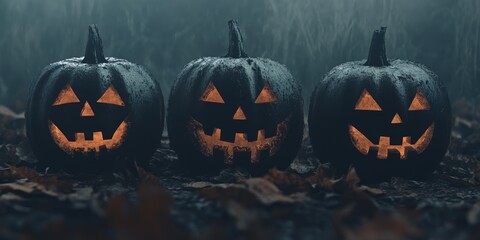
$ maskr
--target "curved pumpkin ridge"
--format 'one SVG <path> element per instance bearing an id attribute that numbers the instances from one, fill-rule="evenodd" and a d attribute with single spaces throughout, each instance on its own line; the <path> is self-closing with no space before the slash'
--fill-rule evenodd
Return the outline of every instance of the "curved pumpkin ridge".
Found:
<path id="1" fill-rule="evenodd" d="M 229 30 L 229 39 L 230 37 L 229 49 L 228 54 L 224 57 L 237 58 L 248 58 L 248 56 L 245 52 L 243 44 L 243 37 L 241 32 L 239 28 L 238 22 L 235 20 L 231 20 L 228 22 Z"/>
<path id="2" fill-rule="evenodd" d="M 82 63 L 93 64 L 106 63 L 108 62 L 104 56 L 102 40 L 99 33 L 97 26 L 93 24 L 89 26 L 89 33 L 88 40 L 85 52 L 85 56 L 83 60 L 82 59 Z"/>

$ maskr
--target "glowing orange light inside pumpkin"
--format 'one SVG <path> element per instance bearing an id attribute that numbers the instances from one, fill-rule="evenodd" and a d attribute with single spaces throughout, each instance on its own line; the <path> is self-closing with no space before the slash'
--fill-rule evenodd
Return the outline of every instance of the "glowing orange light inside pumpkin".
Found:
<path id="1" fill-rule="evenodd" d="M 251 152 L 251 162 L 254 163 L 259 161 L 261 150 L 268 151 L 269 155 L 271 156 L 277 153 L 279 149 L 281 141 L 286 135 L 289 118 L 277 125 L 277 131 L 275 136 L 266 139 L 265 130 L 257 130 L 257 140 L 248 142 L 247 133 L 236 133 L 234 142 L 221 141 L 222 130 L 218 128 L 215 128 L 212 135 L 205 134 L 202 124 L 192 118 L 191 126 L 197 139 L 199 140 L 201 152 L 206 156 L 213 156 L 214 149 L 219 149 L 224 151 L 225 157 L 225 163 L 231 164 L 234 156 L 234 152 Z"/>
<path id="2" fill-rule="evenodd" d="M 382 111 L 382 109 L 379 105 L 374 99 L 370 93 L 366 90 L 364 90 L 359 99 L 355 107 L 355 110 L 374 111 Z"/>
<path id="3" fill-rule="evenodd" d="M 104 139 L 102 132 L 93 132 L 93 140 L 85 140 L 85 133 L 75 133 L 75 141 L 69 141 L 62 132 L 55 124 L 50 121 L 49 124 L 49 128 L 53 138 L 54 142 L 63 150 L 68 154 L 72 155 L 76 152 L 85 152 L 94 151 L 99 152 L 103 148 L 107 150 L 115 149 L 121 146 L 123 142 L 126 135 L 127 129 L 127 122 L 125 121 L 122 122 L 113 135 L 111 139 Z"/>
<path id="4" fill-rule="evenodd" d="M 434 129 L 435 125 L 432 123 L 431 125 L 415 143 L 411 143 L 411 137 L 403 137 L 402 141 L 402 145 L 390 145 L 390 137 L 386 136 L 381 136 L 379 140 L 379 144 L 374 144 L 363 134 L 359 130 L 354 127 L 350 125 L 349 128 L 351 139 L 354 145 L 362 154 L 367 155 L 371 149 L 378 149 L 377 158 L 382 159 L 387 159 L 390 152 L 398 152 L 401 159 L 407 159 L 409 151 L 415 151 L 419 154 L 423 152 L 428 146 L 433 136 Z"/>
<path id="5" fill-rule="evenodd" d="M 239 107 L 236 111 L 233 118 L 235 120 L 245 120 L 247 119 L 241 107 Z"/>
<path id="6" fill-rule="evenodd" d="M 113 86 L 110 86 L 100 98 L 97 102 L 100 103 L 115 104 L 113 105 L 125 106 L 124 102 L 123 101 L 120 96 L 116 90 Z"/>
<path id="7" fill-rule="evenodd" d="M 200 100 L 205 102 L 220 103 L 225 103 L 223 99 L 217 89 L 213 84 L 214 83 L 210 82 Z"/>
<path id="8" fill-rule="evenodd" d="M 403 123 L 403 122 L 399 114 L 397 114 L 399 113 L 395 114 L 394 118 L 392 119 L 391 124 L 399 124 Z"/>
<path id="9" fill-rule="evenodd" d="M 248 141 L 248 137 L 246 133 L 242 132 L 236 132 L 234 142 L 222 141 L 222 130 L 218 128 L 214 128 L 212 135 L 206 134 L 201 123 L 192 118 L 191 125 L 191 129 L 199 143 L 202 154 L 206 156 L 212 157 L 215 148 L 223 151 L 225 155 L 225 163 L 229 164 L 233 163 L 234 153 L 237 152 L 250 152 L 250 161 L 254 163 L 259 161 L 261 152 L 268 152 L 270 156 L 271 156 L 277 153 L 281 142 L 286 135 L 289 118 L 277 125 L 277 131 L 275 136 L 267 138 L 264 130 L 258 130 L 256 135 L 257 139 L 254 141 Z M 225 103 L 217 88 L 216 88 L 212 82 L 209 83 L 199 101 L 215 103 Z M 270 86 L 266 83 L 264 87 L 257 97 L 255 102 L 256 104 L 276 102 L 277 98 Z M 248 120 L 242 107 L 238 107 L 235 111 L 233 118 L 233 120 L 242 121 Z"/>
<path id="10" fill-rule="evenodd" d="M 91 107 L 87 101 L 81 111 L 81 116 L 84 117 L 90 117 L 95 116 L 95 115 Z"/>
<path id="11" fill-rule="evenodd" d="M 269 103 L 277 101 L 277 98 L 270 86 L 269 84 L 266 84 L 258 96 L 255 102 L 256 104 L 265 103 Z"/>
<path id="12" fill-rule="evenodd" d="M 425 131 L 419 139 L 414 143 L 411 142 L 411 136 L 402 137 L 402 145 L 391 145 L 390 136 L 380 136 L 377 144 L 372 143 L 365 135 L 352 125 L 349 125 L 349 133 L 353 144 L 359 152 L 367 156 L 371 149 L 377 150 L 377 158 L 382 159 L 387 159 L 389 154 L 389 153 L 398 152 L 401 159 L 407 159 L 408 155 L 408 152 L 414 151 L 419 154 L 426 150 L 433 137 L 435 125 L 433 122 Z M 367 90 L 364 90 L 356 105 L 355 110 L 382 111 L 382 110 L 378 104 Z M 409 109 L 410 111 L 429 110 L 430 108 L 428 101 L 421 91 L 418 90 Z M 396 113 L 390 124 L 401 124 L 403 121 L 398 113 Z"/>
<path id="13" fill-rule="evenodd" d="M 100 152 L 102 149 L 109 150 L 115 149 L 121 146 L 127 133 L 127 129 L 128 125 L 126 121 L 123 121 L 118 127 L 110 139 L 104 139 L 103 132 L 93 132 L 93 140 L 86 140 L 84 132 L 75 133 L 75 140 L 70 142 L 64 134 L 53 122 L 49 121 L 49 129 L 55 143 L 64 151 L 68 154 L 72 155 L 76 152 L 82 152 L 84 153 L 92 151 Z M 60 93 L 53 105 L 56 106 L 71 103 L 79 103 L 80 101 L 71 86 L 67 85 Z M 118 105 L 121 106 L 126 106 L 114 87 L 111 85 L 99 99 L 98 103 Z M 86 101 L 80 113 L 81 117 L 94 117 L 95 115 L 91 105 Z"/>
<path id="14" fill-rule="evenodd" d="M 78 98 L 70 85 L 67 85 L 59 94 L 56 100 L 53 104 L 53 106 L 56 106 L 71 103 L 79 103 L 80 101 Z"/>
<path id="15" fill-rule="evenodd" d="M 417 111 L 426 110 L 430 110 L 430 106 L 427 99 L 423 93 L 422 91 L 418 90 L 409 108 L 409 111 Z"/>

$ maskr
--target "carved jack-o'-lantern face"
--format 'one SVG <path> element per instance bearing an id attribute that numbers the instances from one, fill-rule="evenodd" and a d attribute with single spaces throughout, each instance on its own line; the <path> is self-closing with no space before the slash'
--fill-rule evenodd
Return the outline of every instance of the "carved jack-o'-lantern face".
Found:
<path id="1" fill-rule="evenodd" d="M 356 149 L 366 156 L 373 150 L 377 150 L 377 159 L 388 159 L 391 154 L 399 155 L 402 160 L 408 159 L 408 154 L 412 152 L 419 154 L 426 150 L 432 139 L 435 127 L 435 123 L 432 122 L 422 134 L 408 132 L 413 129 L 407 125 L 415 126 L 415 122 L 407 123 L 398 112 L 376 115 L 375 117 L 386 116 L 394 116 L 385 124 L 376 124 L 373 126 L 380 129 L 371 129 L 372 125 L 368 128 L 359 129 L 359 126 L 349 125 L 349 131 L 352 142 Z M 355 107 L 356 111 L 364 112 L 379 113 L 383 112 L 383 109 L 370 93 L 365 89 L 359 99 Z M 408 114 L 412 114 L 430 110 L 430 106 L 427 99 L 420 89 L 418 90 L 408 109 Z M 390 134 L 376 135 L 380 132 Z M 369 131 L 375 132 L 376 134 L 368 134 Z M 415 140 L 412 136 L 417 136 Z"/>
<path id="2" fill-rule="evenodd" d="M 263 89 L 259 92 L 254 101 L 249 101 L 239 96 L 230 97 L 228 94 L 223 95 L 211 81 L 198 101 L 202 105 L 201 109 L 210 113 L 200 112 L 193 117 L 192 124 L 201 152 L 208 157 L 212 157 L 215 150 L 223 152 L 225 163 L 232 163 L 235 155 L 247 156 L 252 163 L 258 162 L 263 154 L 267 157 L 276 154 L 281 144 L 282 138 L 286 135 L 288 118 L 279 123 L 272 124 L 265 113 L 269 106 L 276 103 L 277 99 L 276 95 L 268 83 L 264 85 Z"/>
<path id="3" fill-rule="evenodd" d="M 163 97 L 158 83 L 143 67 L 125 60 L 111 57 L 106 58 L 103 52 L 103 44 L 98 29 L 95 25 L 90 25 L 85 57 L 67 59 L 53 63 L 46 67 L 36 81 L 32 82 L 32 89 L 25 114 L 26 120 L 26 131 L 30 145 L 41 166 L 73 173 L 100 173 L 106 171 L 118 171 L 131 166 L 135 163 L 141 166 L 147 163 L 159 145 L 162 137 L 164 112 Z"/>
<path id="4" fill-rule="evenodd" d="M 66 153 L 72 155 L 76 152 L 84 153 L 106 151 L 112 150 L 120 147 L 123 142 L 127 132 L 128 125 L 126 119 L 127 112 L 125 108 L 125 103 L 112 84 L 98 99 L 87 96 L 77 95 L 71 85 L 67 84 L 65 88 L 60 92 L 53 104 L 50 113 L 49 129 L 55 143 Z"/>
<path id="5" fill-rule="evenodd" d="M 447 90 L 436 74 L 423 65 L 405 60 L 387 60 L 385 41 L 386 27 L 374 32 L 367 60 L 348 62 L 333 68 L 317 85 L 312 95 L 309 116 L 309 131 L 312 148 L 320 161 L 331 163 L 337 174 L 345 174 L 352 165 L 363 182 L 375 182 L 388 180 L 392 177 L 400 177 L 414 179 L 423 179 L 433 172 L 442 160 L 448 148 L 451 131 L 451 110 Z"/>
<path id="6" fill-rule="evenodd" d="M 303 132 L 303 103 L 301 88 L 286 67 L 269 59 L 248 57 L 243 48 L 243 40 L 237 21 L 231 20 L 229 26 L 230 44 L 228 54 L 223 57 L 208 57 L 192 61 L 181 72 L 170 93 L 167 120 L 168 131 L 171 147 L 178 155 L 179 162 L 190 170 L 205 173 L 215 173 L 225 167 L 241 167 L 252 173 L 263 173 L 274 166 L 280 169 L 288 167 L 295 157 L 301 145 Z"/>

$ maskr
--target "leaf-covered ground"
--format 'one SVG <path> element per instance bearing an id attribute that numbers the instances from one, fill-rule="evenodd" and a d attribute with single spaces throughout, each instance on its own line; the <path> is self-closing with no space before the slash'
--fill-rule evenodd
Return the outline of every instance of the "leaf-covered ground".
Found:
<path id="1" fill-rule="evenodd" d="M 63 173 L 37 172 L 35 159 L 32 155 L 24 135 L 22 115 L 17 115 L 0 105 L 0 239 L 369 239 L 480 239 L 480 103 L 479 99 L 470 101 L 462 100 L 455 102 L 455 129 L 449 151 L 439 169 L 428 180 L 421 182 L 402 179 L 393 179 L 389 182 L 367 186 L 360 185 L 354 168 L 344 177 L 336 178 L 331 175 L 328 165 L 320 165 L 313 155 L 307 139 L 298 157 L 286 172 L 273 170 L 264 177 L 252 177 L 240 170 L 226 169 L 217 176 L 191 177 L 176 169 L 176 156 L 168 147 L 168 142 L 166 138 L 146 169 L 138 169 L 140 177 L 119 173 L 100 175 L 70 175 Z"/>

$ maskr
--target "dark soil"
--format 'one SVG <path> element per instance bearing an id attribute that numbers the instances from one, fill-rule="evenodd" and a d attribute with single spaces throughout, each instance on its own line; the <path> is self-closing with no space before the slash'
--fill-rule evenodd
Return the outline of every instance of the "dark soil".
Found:
<path id="1" fill-rule="evenodd" d="M 346 176 L 334 178 L 330 173 L 329 166 L 319 164 L 313 155 L 307 138 L 295 162 L 284 172 L 273 170 L 264 177 L 252 177 L 240 170 L 226 169 L 217 176 L 190 177 L 175 166 L 176 154 L 168 148 L 168 141 L 166 137 L 147 168 L 138 168 L 139 177 L 127 172 L 98 175 L 73 175 L 49 171 L 37 171 L 37 162 L 30 151 L 23 132 L 23 119 L 0 107 L 0 239 L 251 239 L 472 239 L 480 239 L 480 104 L 480 100 L 460 100 L 455 103 L 455 127 L 449 151 L 438 170 L 429 178 L 422 182 L 395 178 L 388 182 L 365 186 L 361 184 L 353 168 Z"/>

